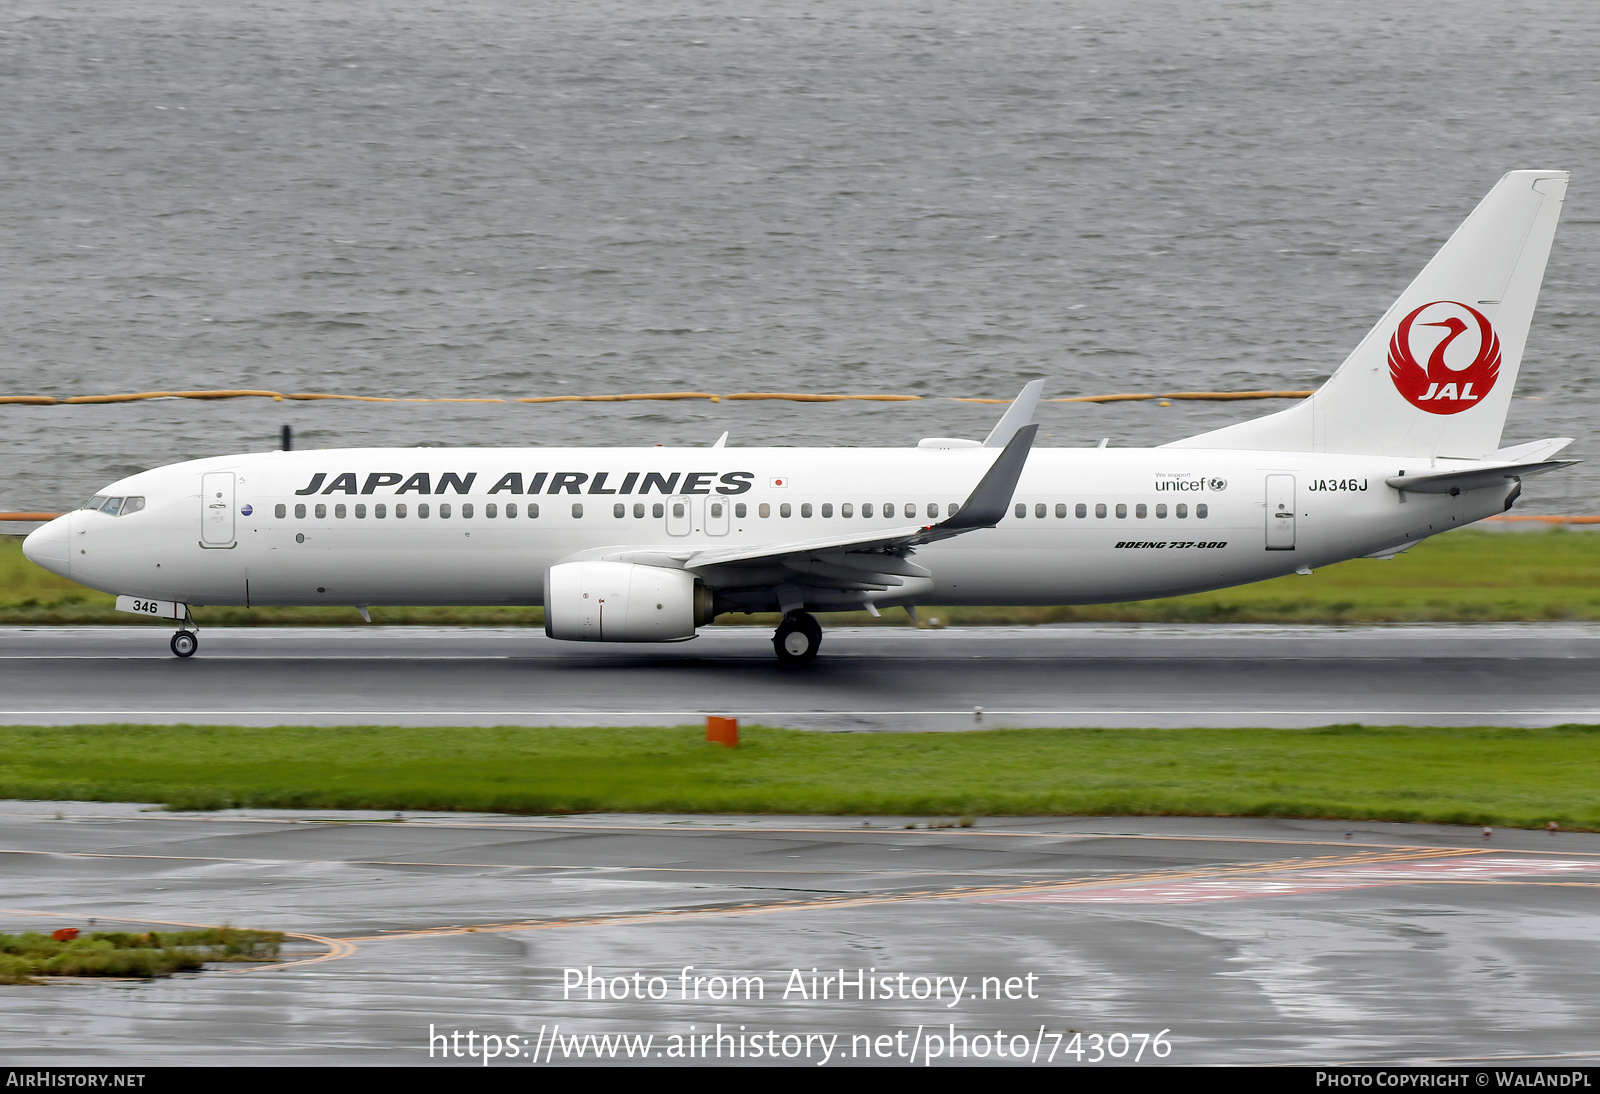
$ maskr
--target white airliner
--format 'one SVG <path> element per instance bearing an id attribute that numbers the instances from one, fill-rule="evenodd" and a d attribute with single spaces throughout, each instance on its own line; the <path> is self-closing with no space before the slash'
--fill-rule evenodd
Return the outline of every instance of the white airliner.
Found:
<path id="1" fill-rule="evenodd" d="M 664 642 L 688 639 L 722 612 L 783 612 L 773 643 L 780 662 L 802 665 L 816 657 L 822 631 L 810 612 L 940 605 L 1063 605 L 1165 597 L 1247 583 L 1359 557 L 1388 557 L 1428 537 L 1511 508 L 1523 478 L 1575 462 L 1553 458 L 1568 438 L 1499 446 L 1566 184 L 1566 172 L 1525 170 L 1506 174 L 1319 391 L 1289 409 L 1154 448 L 1034 448 L 1033 415 L 1043 381 L 1030 382 L 984 442 L 932 438 L 913 448 L 420 448 L 255 453 L 190 461 L 128 476 L 26 538 L 25 556 L 53 572 L 117 596 L 120 609 L 179 621 L 170 648 L 188 658 L 199 644 L 189 605 L 348 605 L 486 605 L 545 605 L 547 635 L 577 641 Z"/>

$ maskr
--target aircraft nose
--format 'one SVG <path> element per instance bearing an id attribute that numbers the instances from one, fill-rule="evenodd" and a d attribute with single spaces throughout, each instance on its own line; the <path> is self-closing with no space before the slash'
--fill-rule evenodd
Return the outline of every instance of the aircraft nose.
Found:
<path id="1" fill-rule="evenodd" d="M 69 576 L 69 527 L 70 515 L 64 515 L 53 520 L 32 532 L 25 539 L 22 546 L 24 556 L 30 561 L 54 573 L 64 577 Z"/>

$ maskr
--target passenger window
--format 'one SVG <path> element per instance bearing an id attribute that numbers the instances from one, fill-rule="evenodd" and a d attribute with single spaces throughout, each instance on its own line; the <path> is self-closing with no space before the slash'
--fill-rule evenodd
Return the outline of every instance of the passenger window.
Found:
<path id="1" fill-rule="evenodd" d="M 659 519 L 664 516 L 664 507 L 663 503 L 657 502 L 652 505 L 652 517 Z"/>
<path id="2" fill-rule="evenodd" d="M 812 503 L 802 503 L 800 511 L 801 518 L 808 519 L 812 517 L 813 514 Z"/>
<path id="3" fill-rule="evenodd" d="M 1115 510 L 1115 514 L 1118 519 L 1125 519 L 1127 516 L 1127 505 L 1124 503 L 1117 503 Z"/>
<path id="4" fill-rule="evenodd" d="M 440 519 L 448 519 L 451 515 L 451 505 L 448 503 L 441 503 L 439 507 L 439 515 Z"/>
<path id="5" fill-rule="evenodd" d="M 1102 519 L 1107 516 L 1107 506 L 1103 503 L 1097 503 L 1095 507 L 1095 516 Z"/>
<path id="6" fill-rule="evenodd" d="M 1155 508 L 1155 515 L 1157 519 L 1165 519 L 1168 514 L 1166 503 L 1158 503 Z"/>
<path id="7" fill-rule="evenodd" d="M 830 503 L 822 503 L 820 514 L 822 518 L 831 518 L 833 514 L 833 505 Z"/>
<path id="8" fill-rule="evenodd" d="M 1018 518 L 1025 518 L 1027 514 L 1027 507 L 1025 503 L 1019 502 L 1014 505 L 1014 515 Z"/>
<path id="9" fill-rule="evenodd" d="M 365 519 L 367 516 L 367 506 L 363 503 L 357 503 L 354 508 L 354 515 L 356 519 Z"/>
<path id="10" fill-rule="evenodd" d="M 840 514 L 842 518 L 851 518 L 854 514 L 854 508 L 852 503 L 842 503 L 840 507 Z"/>
<path id="11" fill-rule="evenodd" d="M 498 508 L 497 503 L 490 502 L 485 504 L 485 517 L 489 519 L 493 519 L 497 517 L 498 513 Z"/>
<path id="12" fill-rule="evenodd" d="M 286 504 L 280 503 L 275 506 L 274 514 L 277 519 L 284 519 L 287 514 Z"/>
<path id="13" fill-rule="evenodd" d="M 862 518 L 872 518 L 874 511 L 874 507 L 872 503 L 863 503 L 861 511 Z M 844 515 L 849 516 L 848 511 Z M 844 508 L 849 509 L 848 505 Z"/>
<path id="14" fill-rule="evenodd" d="M 373 512 L 375 519 L 384 519 L 386 516 L 386 505 L 383 503 L 375 503 Z"/>
<path id="15" fill-rule="evenodd" d="M 1175 506 L 1175 516 L 1179 519 L 1186 519 L 1188 516 L 1188 506 L 1184 503 L 1180 503 Z"/>
<path id="16" fill-rule="evenodd" d="M 883 518 L 890 519 L 894 518 L 896 511 L 895 503 L 884 503 L 883 508 Z"/>
<path id="17" fill-rule="evenodd" d="M 709 516 L 714 519 L 718 519 L 722 517 L 724 513 L 724 503 L 719 501 L 713 501 L 709 507 Z"/>
<path id="18" fill-rule="evenodd" d="M 1087 508 L 1085 503 L 1077 503 L 1075 507 L 1075 516 L 1080 519 L 1087 517 Z"/>
<path id="19" fill-rule="evenodd" d="M 633 506 L 633 518 L 640 519 L 644 518 L 646 511 L 644 503 L 635 503 Z"/>
<path id="20" fill-rule="evenodd" d="M 145 507 L 145 498 L 138 496 L 125 498 L 120 515 L 126 515 L 143 510 Z"/>
<path id="21" fill-rule="evenodd" d="M 526 514 L 529 519 L 537 519 L 540 515 L 540 507 L 538 503 L 528 503 L 526 509 Z"/>
<path id="22" fill-rule="evenodd" d="M 1061 519 L 1066 518 L 1068 511 L 1065 503 L 1056 503 L 1055 508 L 1055 514 L 1056 518 Z"/>
<path id="23" fill-rule="evenodd" d="M 939 515 L 939 508 L 937 503 L 928 503 L 926 511 L 927 518 L 937 519 Z"/>
<path id="24" fill-rule="evenodd" d="M 302 503 L 297 503 L 295 506 L 295 517 L 298 519 L 304 519 L 306 516 L 306 506 Z"/>
<path id="25" fill-rule="evenodd" d="M 464 519 L 469 519 L 473 517 L 474 513 L 474 507 L 472 503 L 463 503 L 461 515 Z"/>
<path id="26" fill-rule="evenodd" d="M 758 506 L 758 514 L 761 519 L 768 519 L 771 515 L 771 507 L 769 503 L 760 503 Z"/>
<path id="27" fill-rule="evenodd" d="M 518 507 L 516 503 L 507 503 L 505 506 L 505 517 L 509 519 L 514 518 L 518 516 Z"/>
<path id="28" fill-rule="evenodd" d="M 314 515 L 315 519 L 326 519 L 327 515 L 327 509 L 326 505 L 322 503 L 317 503 L 314 508 Z"/>
<path id="29" fill-rule="evenodd" d="M 626 504 L 618 502 L 613 504 L 613 514 L 615 519 L 623 519 L 626 515 Z"/>
<path id="30" fill-rule="evenodd" d="M 735 504 L 734 515 L 736 518 L 743 519 L 747 516 L 747 508 L 746 504 L 741 502 Z"/>
<path id="31" fill-rule="evenodd" d="M 1205 503 L 1198 503 L 1195 507 L 1195 517 L 1198 519 L 1206 519 L 1208 516 L 1208 505 Z"/>
<path id="32" fill-rule="evenodd" d="M 781 518 L 787 519 L 792 516 L 792 508 L 790 503 L 781 503 L 779 507 L 779 514 Z"/>
<path id="33" fill-rule="evenodd" d="M 344 519 L 347 514 L 347 508 L 345 504 L 340 503 L 335 505 L 334 512 L 336 519 Z"/>
<path id="34" fill-rule="evenodd" d="M 583 503 L 573 503 L 571 509 L 573 518 L 580 519 L 583 517 Z"/>
<path id="35" fill-rule="evenodd" d="M 955 515 L 959 509 L 959 503 L 947 503 L 946 510 L 946 515 L 947 517 Z"/>
<path id="36" fill-rule="evenodd" d="M 685 504 L 682 502 L 674 502 L 672 508 L 672 514 L 674 519 L 682 519 L 685 515 Z"/>
<path id="37" fill-rule="evenodd" d="M 417 515 L 418 519 L 425 519 L 429 517 L 430 511 L 430 507 L 429 503 L 419 503 L 417 506 Z"/>
<path id="38" fill-rule="evenodd" d="M 1137 503 L 1135 510 L 1135 516 L 1139 519 L 1145 519 L 1148 515 L 1148 506 L 1144 503 Z"/>
<path id="39" fill-rule="evenodd" d="M 395 519 L 404 519 L 407 514 L 407 507 L 406 503 L 396 503 L 394 510 Z"/>
<path id="40" fill-rule="evenodd" d="M 1043 503 L 1037 503 L 1035 506 L 1035 518 L 1044 518 L 1047 514 L 1047 506 Z"/>

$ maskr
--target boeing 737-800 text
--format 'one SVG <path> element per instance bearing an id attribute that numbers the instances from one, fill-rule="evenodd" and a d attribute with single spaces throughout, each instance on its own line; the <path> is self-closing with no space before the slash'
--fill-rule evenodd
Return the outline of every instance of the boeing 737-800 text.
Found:
<path id="1" fill-rule="evenodd" d="M 198 647 L 190 605 L 416 605 L 544 605 L 548 636 L 579 641 L 658 642 L 686 640 L 722 612 L 783 612 L 773 643 L 780 661 L 803 664 L 816 656 L 822 633 L 811 612 L 920 605 L 1058 605 L 1158 598 L 1246 583 L 1362 556 L 1383 556 L 1511 507 L 1524 477 L 1561 467 L 1565 438 L 1501 447 L 1501 435 L 1566 186 L 1565 172 L 1524 170 L 1507 173 L 1319 391 L 1290 409 L 1154 448 L 1035 448 L 1032 418 L 1043 381 L 1030 383 L 984 442 L 931 438 L 910 449 L 702 448 L 423 448 L 273 452 L 200 459 L 130 475 L 27 537 L 25 555 L 51 571 L 117 596 L 119 608 L 178 621 L 171 649 L 186 658 Z"/>

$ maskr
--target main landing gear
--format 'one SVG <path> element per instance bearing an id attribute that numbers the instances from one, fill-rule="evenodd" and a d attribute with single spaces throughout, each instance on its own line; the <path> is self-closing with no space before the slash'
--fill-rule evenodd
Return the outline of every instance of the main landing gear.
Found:
<path id="1" fill-rule="evenodd" d="M 180 658 L 191 658 L 198 648 L 198 632 L 192 618 L 186 609 L 184 618 L 179 629 L 172 637 L 169 644 L 173 654 Z"/>
<path id="2" fill-rule="evenodd" d="M 788 613 L 773 635 L 773 647 L 781 665 L 796 666 L 807 664 L 816 658 L 819 650 L 822 632 L 820 625 L 813 616 L 803 611 L 797 610 Z"/>

